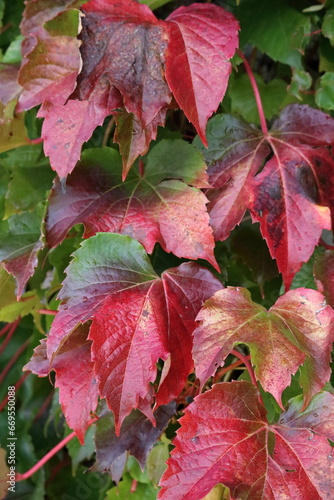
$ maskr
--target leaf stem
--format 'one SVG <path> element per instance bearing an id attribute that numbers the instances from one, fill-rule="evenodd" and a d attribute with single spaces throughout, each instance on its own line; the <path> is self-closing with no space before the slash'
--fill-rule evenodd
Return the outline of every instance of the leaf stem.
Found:
<path id="1" fill-rule="evenodd" d="M 256 380 L 254 371 L 250 361 L 249 358 L 244 355 L 238 351 L 236 350 L 232 350 L 231 353 L 232 354 L 243 362 L 246 368 L 249 373 L 252 382 L 257 388 L 257 382 Z"/>
<path id="2" fill-rule="evenodd" d="M 244 364 L 243 360 L 241 360 L 239 359 L 230 365 L 222 368 L 217 372 L 214 378 L 214 383 L 218 383 L 216 382 L 224 375 L 229 372 L 238 367 L 242 364 Z M 247 359 L 250 359 L 250 357 L 248 354 Z"/>
<path id="3" fill-rule="evenodd" d="M 243 61 L 245 68 L 251 83 L 255 98 L 258 110 L 261 126 L 262 131 L 264 135 L 268 135 L 268 130 L 265 117 L 262 103 L 260 95 L 258 88 L 252 69 L 243 53 L 237 48 L 237 52 L 239 56 Z"/>
<path id="4" fill-rule="evenodd" d="M 19 318 L 12 323 L 10 323 L 10 326 L 9 331 L 5 339 L 2 343 L 0 349 L 0 355 L 2 354 L 9 342 L 12 337 L 13 336 L 20 321 L 20 318 Z"/>
<path id="5" fill-rule="evenodd" d="M 56 315 L 58 311 L 54 310 L 42 309 L 37 310 L 38 313 L 46 315 Z"/>
<path id="6" fill-rule="evenodd" d="M 61 449 L 71 440 L 75 437 L 76 437 L 76 433 L 73 431 L 72 433 L 67 436 L 61 441 L 53 448 L 40 460 L 30 469 L 26 472 L 22 474 L 18 473 L 16 475 L 16 481 L 21 481 L 26 479 L 33 475 L 36 472 L 50 459 Z"/>

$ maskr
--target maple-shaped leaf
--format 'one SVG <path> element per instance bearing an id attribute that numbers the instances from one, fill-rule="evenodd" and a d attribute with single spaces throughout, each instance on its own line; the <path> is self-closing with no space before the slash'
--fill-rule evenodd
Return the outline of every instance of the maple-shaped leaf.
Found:
<path id="1" fill-rule="evenodd" d="M 166 500 L 196 500 L 203 497 L 218 483 L 222 483 L 229 488 L 231 500 L 247 499 L 260 500 L 292 499 L 297 500 L 318 500 L 331 499 L 334 486 L 334 465 L 333 452 L 327 438 L 333 435 L 333 431 L 327 433 L 328 429 L 319 426 L 325 406 L 330 407 L 324 413 L 325 418 L 334 419 L 334 396 L 328 393 L 321 395 L 315 401 L 311 413 L 299 413 L 300 418 L 295 418 L 298 411 L 293 400 L 287 413 L 282 413 L 280 423 L 268 425 L 265 409 L 259 401 L 257 389 L 247 381 L 237 382 L 217 384 L 209 391 L 198 396 L 193 403 L 186 408 L 185 414 L 179 421 L 181 426 L 173 443 L 175 447 L 168 462 L 168 467 L 159 485 L 163 486 L 157 497 Z"/>
<path id="2" fill-rule="evenodd" d="M 325 295 L 327 302 L 334 308 L 334 252 L 331 250 L 327 250 L 326 252 L 317 256 L 315 260 L 314 267 L 314 274 L 318 290 Z"/>
<path id="3" fill-rule="evenodd" d="M 5 269 L 15 277 L 17 282 L 17 296 L 20 297 L 29 278 L 33 275 L 37 262 L 37 253 L 43 247 L 41 226 L 44 217 L 45 207 L 40 203 L 31 211 L 26 211 L 13 215 L 7 219 L 0 222 L 0 262 L 3 262 Z"/>
<path id="4" fill-rule="evenodd" d="M 154 413 L 156 423 L 155 427 L 139 410 L 134 410 L 130 415 L 125 418 L 121 428 L 120 435 L 116 436 L 113 416 L 110 411 L 102 411 L 96 424 L 95 442 L 96 448 L 96 463 L 92 469 L 110 473 L 114 481 L 118 482 L 123 472 L 127 457 L 129 453 L 137 459 L 142 469 L 144 469 L 147 457 L 150 451 L 175 413 L 176 409 L 176 402 L 172 402 L 167 405 L 160 406 Z"/>
<path id="5" fill-rule="evenodd" d="M 215 5 L 201 4 L 194 4 L 187 7 L 180 7 L 170 14 L 166 20 L 169 33 L 169 41 L 166 62 L 166 78 L 177 102 L 189 120 L 195 127 L 204 144 L 207 144 L 205 133 L 205 129 L 208 118 L 216 111 L 225 94 L 231 69 L 231 64 L 228 60 L 232 58 L 237 47 L 239 24 L 230 12 L 226 11 Z"/>
<path id="6" fill-rule="evenodd" d="M 218 268 L 213 254 L 214 242 L 206 208 L 206 197 L 201 191 L 189 186 L 184 182 L 200 187 L 207 185 L 204 161 L 199 153 L 190 145 L 180 140 L 161 142 L 152 149 L 148 156 L 144 174 L 134 168 L 125 182 L 122 182 L 121 158 L 117 152 L 111 148 L 86 150 L 83 155 L 81 163 L 67 180 L 66 191 L 63 190 L 61 182 L 57 180 L 51 195 L 47 220 L 47 242 L 52 247 L 58 245 L 72 226 L 80 222 L 85 225 L 85 237 L 91 236 L 97 232 L 117 232 L 133 237 L 143 244 L 147 252 L 151 253 L 157 241 L 168 252 L 172 252 L 179 257 L 206 259 Z M 168 180 L 175 177 L 174 167 L 177 167 L 177 180 Z"/>
<path id="7" fill-rule="evenodd" d="M 165 271 L 160 279 L 155 273 L 142 246 L 136 241 L 121 235 L 100 233 L 84 242 L 79 250 L 75 252 L 73 260 L 67 270 L 67 275 L 59 297 L 62 301 L 48 337 L 48 357 L 52 359 L 77 324 L 92 320 L 89 337 L 92 342 L 92 358 L 100 396 L 105 398 L 115 415 L 116 432 L 119 432 L 122 421 L 134 408 L 140 408 L 147 416 L 151 415 L 150 401 L 145 401 L 150 392 L 150 383 L 155 381 L 157 373 L 156 364 L 159 358 L 169 360 L 161 381 L 157 397 L 157 405 L 166 404 L 180 393 L 188 375 L 193 371 L 192 348 L 192 333 L 195 327 L 195 318 L 203 302 L 222 286 L 210 272 L 193 263 L 186 263 L 176 268 Z"/>
<path id="8" fill-rule="evenodd" d="M 208 165 L 209 180 L 214 189 L 206 194 L 211 202 L 208 207 L 216 239 L 226 239 L 229 233 L 240 221 L 246 209 L 250 209 L 253 221 L 260 222 L 261 231 L 268 244 L 271 256 L 277 260 L 278 269 L 282 273 L 286 289 L 290 287 L 292 279 L 303 263 L 308 261 L 320 237 L 322 230 L 331 228 L 330 209 L 333 213 L 333 197 L 334 189 L 330 174 L 334 166 L 332 151 L 328 147 L 334 142 L 334 119 L 322 112 L 303 105 L 289 105 L 283 111 L 268 134 L 263 135 L 240 120 L 229 116 L 217 116 L 210 123 L 208 136 L 209 148 L 206 152 L 197 139 L 196 144 L 202 150 Z"/>
<path id="9" fill-rule="evenodd" d="M 314 395 L 321 390 L 330 377 L 330 353 L 334 335 L 334 310 L 326 304 L 323 295 L 314 290 L 301 288 L 290 291 L 280 297 L 268 311 L 262 306 L 253 302 L 248 291 L 241 288 L 228 288 L 219 291 L 205 303 L 197 318 L 201 323 L 194 333 L 194 348 L 193 352 L 196 373 L 202 384 L 211 376 L 222 363 L 236 344 L 243 343 L 249 347 L 252 363 L 255 367 L 255 375 L 265 390 L 271 393 L 282 407 L 281 398 L 282 392 L 290 383 L 291 375 L 300 369 L 300 384 L 304 391 L 304 407 L 306 407 Z"/>
<path id="10" fill-rule="evenodd" d="M 59 387 L 59 400 L 64 414 L 68 424 L 75 432 L 82 445 L 84 443 L 85 433 L 91 421 L 91 412 L 95 411 L 98 400 L 98 388 L 93 370 L 93 364 L 91 360 L 91 342 L 87 340 L 89 325 L 79 325 L 67 339 L 52 361 L 47 358 L 46 351 L 46 342 L 44 338 L 34 351 L 34 354 L 28 364 L 24 366 L 24 370 L 29 370 L 40 376 L 47 376 L 51 370 L 55 370 L 56 374 L 56 380 L 55 387 Z"/>

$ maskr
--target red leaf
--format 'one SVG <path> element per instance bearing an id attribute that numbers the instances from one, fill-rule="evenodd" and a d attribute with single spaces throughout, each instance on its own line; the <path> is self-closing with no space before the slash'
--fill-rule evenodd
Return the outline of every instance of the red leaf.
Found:
<path id="1" fill-rule="evenodd" d="M 51 368 L 56 371 L 56 381 L 55 386 L 59 388 L 59 398 L 65 417 L 70 428 L 75 431 L 80 442 L 84 444 L 85 433 L 89 425 L 91 418 L 91 412 L 94 412 L 97 406 L 98 398 L 98 388 L 93 369 L 93 364 L 91 360 L 91 342 L 87 341 L 88 329 L 88 325 L 80 325 L 70 336 L 59 351 L 52 363 Z"/>
<path id="2" fill-rule="evenodd" d="M 21 86 L 17 82 L 19 66 L 12 64 L 3 64 L 3 62 L 0 66 L 0 74 L 1 82 L 0 95 L 0 99 L 1 103 L 6 104 L 13 100 L 18 98 L 22 90 Z"/>
<path id="3" fill-rule="evenodd" d="M 45 31 L 41 31 L 38 35 L 34 36 L 33 48 L 26 57 L 26 61 L 20 69 L 18 80 L 23 89 L 19 99 L 18 107 L 18 111 L 27 110 L 45 101 L 49 101 L 57 105 L 63 105 L 76 86 L 76 79 L 80 69 L 80 56 L 79 49 L 80 43 L 77 39 L 67 36 L 50 37 Z"/>
<path id="4" fill-rule="evenodd" d="M 205 195 L 197 189 L 188 186 L 179 180 L 165 180 L 175 176 L 174 167 L 178 166 L 177 176 L 192 184 L 207 185 L 203 160 L 197 151 L 183 141 L 163 141 L 152 149 L 148 156 L 144 175 L 134 169 L 124 184 L 121 179 L 120 156 L 112 149 L 86 151 L 82 162 L 68 180 L 65 193 L 60 182 L 56 181 L 51 197 L 47 223 L 47 240 L 49 245 L 55 246 L 61 242 L 70 228 L 77 223 L 84 223 L 86 238 L 98 232 L 116 232 L 129 235 L 142 243 L 150 254 L 158 241 L 166 252 L 172 252 L 177 256 L 195 259 L 200 258 L 206 259 L 218 268 L 213 254 L 214 242 L 207 212 Z"/>
<path id="5" fill-rule="evenodd" d="M 73 169 L 80 157 L 82 144 L 89 139 L 97 126 L 102 125 L 105 118 L 116 108 L 122 105 L 118 91 L 114 88 L 110 89 L 109 83 L 100 81 L 94 90 L 89 99 L 84 101 L 68 100 L 64 106 L 46 101 L 38 113 L 38 117 L 45 117 L 42 129 L 42 137 L 44 140 L 44 151 L 45 155 L 50 157 L 50 162 L 53 169 L 57 172 L 59 177 L 64 179 Z"/>
<path id="6" fill-rule="evenodd" d="M 205 303 L 197 318 L 202 324 L 194 331 L 194 348 L 193 353 L 197 375 L 203 385 L 232 350 L 235 344 L 244 343 L 250 348 L 252 362 L 255 367 L 255 374 L 264 389 L 272 394 L 280 404 L 282 391 L 290 384 L 291 376 L 300 367 L 300 384 L 304 390 L 304 409 L 314 395 L 321 390 L 330 377 L 330 357 L 331 345 L 334 339 L 334 331 L 333 327 L 334 313 L 331 307 L 325 305 L 324 298 L 319 292 L 302 288 L 291 291 L 280 297 L 274 306 L 267 311 L 261 306 L 251 301 L 250 294 L 246 289 L 229 288 L 218 292 Z"/>
<path id="7" fill-rule="evenodd" d="M 219 284 L 211 278 L 207 271 L 190 262 L 163 273 L 161 278 L 131 290 L 124 291 L 106 300 L 94 317 L 90 331 L 89 339 L 93 341 L 92 354 L 101 397 L 106 399 L 115 416 L 116 433 L 118 434 L 124 417 L 139 405 L 140 398 L 144 399 L 148 391 L 149 383 L 153 383 L 157 375 L 156 364 L 159 358 L 165 361 L 170 355 L 170 361 L 162 375 L 162 379 L 157 397 L 157 405 L 166 404 L 180 393 L 188 376 L 193 370 L 193 363 L 191 354 L 192 344 L 192 335 L 195 325 L 194 319 L 201 306 L 204 296 L 210 296 Z M 146 414 L 142 406 L 141 410 Z"/>
<path id="8" fill-rule="evenodd" d="M 334 486 L 334 464 L 331 446 L 322 431 L 317 429 L 317 424 L 321 419 L 322 400 L 313 406 L 317 411 L 307 422 L 312 425 L 312 431 L 304 426 L 306 420 L 296 421 L 282 413 L 283 424 L 269 425 L 266 419 L 266 411 L 258 401 L 258 391 L 249 382 L 218 383 L 211 390 L 197 397 L 194 402 L 186 408 L 184 417 L 180 419 L 181 426 L 173 443 L 175 447 L 168 462 L 168 467 L 161 480 L 162 489 L 157 496 L 165 500 L 193 500 L 204 497 L 216 483 L 222 483 L 230 489 L 231 500 L 244 498 L 273 500 L 287 498 L 297 500 L 319 500 L 330 499 Z M 333 395 L 327 394 L 324 398 L 330 400 L 331 406 L 330 415 L 333 419 Z"/>
<path id="9" fill-rule="evenodd" d="M 114 113 L 117 118 L 117 127 L 114 140 L 119 143 L 123 157 L 123 177 L 125 178 L 132 164 L 138 156 L 146 154 L 151 140 L 156 138 L 158 124 L 164 126 L 166 110 L 175 107 L 174 92 L 176 99 L 205 141 L 205 128 L 207 119 L 217 108 L 225 93 L 231 66 L 226 60 L 233 56 L 237 43 L 238 24 L 231 14 L 216 6 L 195 4 L 186 8 L 182 7 L 169 16 L 168 21 L 159 21 L 147 6 L 128 0 L 112 1 L 92 0 L 82 6 L 82 31 L 79 35 L 81 60 L 78 52 L 79 41 L 63 32 L 48 33 L 45 21 L 52 22 L 55 16 L 70 13 L 70 7 L 79 3 L 63 0 L 55 7 L 47 0 L 32 3 L 31 9 L 27 6 L 22 31 L 25 36 L 24 51 L 25 59 L 20 72 L 20 82 L 24 89 L 19 101 L 19 109 L 23 110 L 43 102 L 44 106 L 40 116 L 46 116 L 43 133 L 46 140 L 46 153 L 50 155 L 52 167 L 63 177 L 74 168 L 80 147 L 90 134 L 93 128 L 109 114 Z M 89 104 L 77 105 L 77 116 L 74 115 L 75 101 L 87 101 L 100 85 L 101 79 L 109 80 L 112 106 L 104 104 L 92 118 Z M 70 149 L 75 149 L 72 155 L 66 155 L 64 167 L 63 161 L 68 139 L 63 132 L 77 121 L 81 124 L 71 131 Z M 58 126 L 54 142 L 50 133 L 58 119 L 64 120 L 69 110 L 72 114 L 66 126 Z M 115 91 L 120 97 L 115 110 L 114 99 Z M 50 105 L 45 100 L 54 104 L 50 115 Z"/>
<path id="10" fill-rule="evenodd" d="M 86 431 L 90 423 L 91 417 L 91 412 L 95 411 L 98 400 L 98 388 L 93 371 L 93 364 L 91 361 L 91 342 L 86 340 L 88 335 L 89 325 L 81 325 L 73 331 L 55 357 L 52 362 L 47 358 L 46 347 L 46 340 L 42 339 L 40 344 L 34 350 L 34 354 L 29 362 L 24 368 L 42 377 L 48 375 L 51 370 L 56 370 L 56 380 L 55 387 L 59 387 L 59 397 L 63 412 L 66 418 L 68 425 L 75 431 L 80 442 L 83 444 Z"/>
<path id="11" fill-rule="evenodd" d="M 334 166 L 333 156 L 328 147 L 334 140 L 334 120 L 326 114 L 303 105 L 289 105 L 282 113 L 280 117 L 274 124 L 270 133 L 262 137 L 239 120 L 227 116 L 214 118 L 211 123 L 209 136 L 210 150 L 202 151 L 209 165 L 208 170 L 210 182 L 216 190 L 206 193 L 211 202 L 209 206 L 211 221 L 216 238 L 225 239 L 233 227 L 240 222 L 246 208 L 250 209 L 253 220 L 260 222 L 262 234 L 267 241 L 271 256 L 277 260 L 278 269 L 283 275 L 286 291 L 290 286 L 294 275 L 311 256 L 323 229 L 331 228 L 330 211 L 334 212 L 333 204 L 334 188 L 330 175 Z M 268 147 L 272 154 L 268 155 Z"/>
<path id="12" fill-rule="evenodd" d="M 104 0 L 92 0 L 82 7 L 85 16 L 82 21 L 83 27 L 81 35 L 82 41 L 81 52 L 83 60 L 83 68 L 79 78 L 77 92 L 86 100 L 103 75 L 119 90 L 123 98 L 125 109 L 136 116 L 144 128 L 152 122 L 162 108 L 171 103 L 171 94 L 163 75 L 162 66 L 164 62 L 164 56 L 167 45 L 167 35 L 162 24 L 158 22 L 154 15 L 147 6 L 124 0 L 115 3 Z"/>
<path id="13" fill-rule="evenodd" d="M 166 22 L 169 32 L 169 41 L 166 62 L 166 79 L 179 105 L 189 120 L 195 127 L 204 144 L 206 144 L 205 129 L 208 118 L 215 112 L 224 96 L 232 66 L 228 61 L 233 56 L 238 44 L 238 34 L 239 24 L 232 14 L 212 4 L 194 4 L 187 7 L 180 7 L 167 18 Z"/>
<path id="14" fill-rule="evenodd" d="M 138 408 L 151 418 L 150 400 L 144 401 L 150 394 L 150 383 L 155 380 L 157 373 L 156 364 L 159 358 L 166 360 L 168 355 L 170 360 L 164 371 L 157 398 L 158 405 L 168 402 L 179 394 L 193 368 L 191 353 L 192 345 L 192 333 L 195 327 L 195 318 L 203 302 L 222 286 L 209 272 L 193 263 L 187 263 L 163 273 L 160 279 L 156 276 L 141 246 L 135 240 L 114 234 L 100 234 L 84 242 L 68 269 L 61 296 L 63 300 L 47 340 L 49 359 L 54 356 L 79 322 L 84 323 L 89 319 L 93 319 L 89 337 L 92 342 L 92 359 L 101 397 L 105 397 L 109 406 L 114 411 L 117 433 L 124 418 L 134 408 Z"/>

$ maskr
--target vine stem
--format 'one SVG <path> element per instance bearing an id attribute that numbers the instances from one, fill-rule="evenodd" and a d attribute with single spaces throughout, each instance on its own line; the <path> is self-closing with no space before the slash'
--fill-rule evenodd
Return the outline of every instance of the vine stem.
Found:
<path id="1" fill-rule="evenodd" d="M 254 94 L 256 102 L 260 120 L 261 126 L 262 131 L 265 136 L 268 135 L 268 130 L 266 122 L 262 103 L 260 95 L 256 81 L 251 67 L 243 53 L 237 48 L 237 52 L 239 56 L 243 61 L 244 66 L 248 75 Z"/>
<path id="2" fill-rule="evenodd" d="M 7 374 L 12 367 L 20 356 L 24 351 L 26 349 L 30 342 L 30 338 L 25 341 L 15 353 L 11 359 L 5 367 L 0 376 L 0 385 L 2 384 Z"/>
<path id="3" fill-rule="evenodd" d="M 239 359 L 240 360 L 236 361 L 230 365 L 222 368 L 217 372 L 214 378 L 214 383 L 218 383 L 216 382 L 224 375 L 235 368 L 236 368 L 243 364 L 244 362 L 243 360 Z M 245 357 L 248 359 L 250 359 L 250 355 L 249 355 Z"/>
<path id="4" fill-rule="evenodd" d="M 36 472 L 56 454 L 60 450 L 70 441 L 75 437 L 76 437 L 76 433 L 73 431 L 61 441 L 53 448 L 40 459 L 33 467 L 24 473 L 16 473 L 16 481 L 21 481 L 29 478 Z M 89 421 L 88 425 L 91 425 L 99 419 L 95 417 Z"/>
<path id="5" fill-rule="evenodd" d="M 13 336 L 20 321 L 20 317 L 12 323 L 11 322 L 10 327 L 7 335 L 5 339 L 2 343 L 0 349 L 0 355 L 2 354 L 9 342 L 12 337 Z"/>
<path id="6" fill-rule="evenodd" d="M 61 449 L 70 441 L 76 436 L 76 432 L 73 432 L 67 436 L 61 441 L 53 448 L 39 461 L 30 469 L 26 472 L 22 474 L 18 473 L 16 475 L 16 481 L 21 481 L 27 479 L 40 469 L 45 463 L 49 460 Z"/>
<path id="7" fill-rule="evenodd" d="M 9 329 L 11 328 L 12 324 L 13 323 L 7 323 L 0 331 L 0 337 L 6 334 Z"/>
<path id="8" fill-rule="evenodd" d="M 15 385 L 15 390 L 18 390 L 21 386 L 25 380 L 30 374 L 30 372 L 26 372 L 18 381 Z M 0 412 L 4 409 L 7 404 L 8 400 L 8 395 L 7 395 L 0 404 Z"/>

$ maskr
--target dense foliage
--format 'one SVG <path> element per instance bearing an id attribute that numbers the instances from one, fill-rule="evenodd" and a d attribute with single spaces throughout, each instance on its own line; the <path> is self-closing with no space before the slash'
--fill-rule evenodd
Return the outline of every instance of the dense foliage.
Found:
<path id="1" fill-rule="evenodd" d="M 331 356 L 334 333 L 334 251 L 332 224 L 334 216 L 334 0 L 219 0 L 203 3 L 162 0 L 27 0 L 0 1 L 0 334 L 1 372 L 0 376 L 1 498 L 38 499 L 229 500 L 331 500 L 334 489 L 334 395 Z M 15 429 L 15 462 L 6 441 Z M 11 414 L 15 394 L 15 423 Z M 16 473 L 14 487 L 7 479 Z"/>

